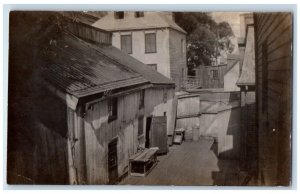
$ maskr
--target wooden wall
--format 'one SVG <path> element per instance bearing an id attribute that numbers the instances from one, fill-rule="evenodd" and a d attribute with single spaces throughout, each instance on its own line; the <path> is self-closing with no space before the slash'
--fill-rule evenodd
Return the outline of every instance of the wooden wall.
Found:
<path id="1" fill-rule="evenodd" d="M 259 173 L 260 183 L 266 185 L 289 185 L 291 176 L 291 138 L 290 140 L 291 130 L 292 74 L 292 26 L 292 17 L 291 13 L 256 13 L 254 18 L 255 26 L 256 60 L 256 67 L 257 98 L 259 129 Z M 265 67 L 267 73 L 262 73 Z"/>
<path id="2" fill-rule="evenodd" d="M 85 40 L 90 41 L 94 43 L 111 44 L 112 42 L 112 37 L 111 33 L 105 31 L 89 25 L 80 22 L 72 21 L 71 19 L 67 19 L 68 21 L 67 26 L 67 30 L 77 36 Z"/>
<path id="3" fill-rule="evenodd" d="M 170 73 L 170 77 L 176 84 L 177 90 L 180 90 L 180 87 L 182 84 L 183 79 L 186 78 L 187 74 L 187 67 L 186 46 L 186 34 L 177 31 L 170 28 L 169 29 L 169 56 L 170 70 L 169 68 Z"/>
<path id="4" fill-rule="evenodd" d="M 86 169 L 86 180 L 80 180 L 78 184 L 107 184 L 108 182 L 107 160 L 108 144 L 113 138 L 118 138 L 117 151 L 118 149 L 118 175 L 119 177 L 127 173 L 129 157 L 137 152 L 138 146 L 144 147 L 145 139 L 145 135 L 146 117 L 151 115 L 156 116 L 163 116 L 165 111 L 167 116 L 167 125 L 170 127 L 172 102 L 174 94 L 174 89 L 165 89 L 167 93 L 167 101 L 164 103 L 163 93 L 165 88 L 150 88 L 145 90 L 145 106 L 143 109 L 139 109 L 139 105 L 140 95 L 139 91 L 127 94 L 122 96 L 118 96 L 118 116 L 116 120 L 108 123 L 108 111 L 107 100 L 104 100 L 88 103 L 82 106 L 83 112 L 85 111 L 82 125 L 73 126 L 75 131 L 84 131 L 84 133 L 79 134 L 77 144 L 84 141 L 84 148 L 75 152 L 75 156 L 79 152 L 85 152 L 78 155 L 85 156 L 85 166 L 76 166 L 76 168 L 81 168 L 84 172 Z M 139 137 L 138 136 L 138 117 L 144 114 L 144 135 Z M 79 129 L 80 127 L 85 130 Z"/>
<path id="5" fill-rule="evenodd" d="M 200 66 L 195 70 L 196 76 L 197 78 L 201 79 L 202 87 L 203 88 L 223 88 L 224 86 L 224 76 L 227 69 L 227 65 L 220 65 L 218 66 Z M 213 78 L 213 74 L 212 72 L 213 70 L 217 70 L 218 72 L 218 78 L 216 79 Z"/>
<path id="6" fill-rule="evenodd" d="M 10 117 L 8 131 L 9 135 L 8 140 L 7 167 L 7 180 L 8 184 L 68 184 L 68 170 L 67 147 L 67 108 L 65 104 L 62 100 L 43 88 L 37 88 L 33 94 L 29 94 L 30 98 L 30 101 L 25 100 L 26 105 L 23 110 L 27 117 L 23 119 L 21 112 L 16 112 L 17 117 Z"/>

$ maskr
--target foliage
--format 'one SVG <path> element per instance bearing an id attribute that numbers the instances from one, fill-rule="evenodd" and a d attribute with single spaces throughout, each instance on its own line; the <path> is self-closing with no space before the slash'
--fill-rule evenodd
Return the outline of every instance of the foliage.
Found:
<path id="1" fill-rule="evenodd" d="M 200 65 L 210 66 L 216 59 L 216 58 L 222 54 L 226 54 L 230 53 L 234 50 L 234 46 L 231 41 L 231 39 L 234 35 L 232 30 L 230 26 L 227 22 L 216 23 L 208 13 L 190 12 L 175 12 L 175 19 L 176 23 L 184 29 L 187 33 L 187 49 L 188 67 L 190 74 L 194 68 Z"/>

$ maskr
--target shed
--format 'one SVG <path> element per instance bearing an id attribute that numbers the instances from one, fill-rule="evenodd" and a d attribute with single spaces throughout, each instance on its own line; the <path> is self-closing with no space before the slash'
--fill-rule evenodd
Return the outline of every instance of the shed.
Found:
<path id="1" fill-rule="evenodd" d="M 175 88 L 175 84 L 169 79 L 142 63 L 109 44 L 111 33 L 74 21 L 66 20 L 66 28 L 60 28 L 55 25 L 56 20 L 49 20 L 49 18 L 57 17 L 58 13 L 44 13 L 42 18 L 45 19 L 30 32 L 30 37 L 21 37 L 26 48 L 31 48 L 37 51 L 37 59 L 32 59 L 37 66 L 41 85 L 35 92 L 43 94 L 43 99 L 39 98 L 36 103 L 39 107 L 38 114 L 48 123 L 46 130 L 58 132 L 65 143 L 60 149 L 65 150 L 68 165 L 56 170 L 54 166 L 52 171 L 66 172 L 69 180 L 60 184 L 114 184 L 128 172 L 128 166 L 129 158 L 155 137 L 147 135 L 146 127 L 148 119 L 157 116 L 163 116 L 168 120 L 164 124 L 164 131 L 171 127 L 172 104 Z M 39 44 L 31 44 L 30 38 L 34 38 L 41 30 L 46 31 L 35 38 Z M 53 150 L 56 154 L 57 148 L 51 145 L 40 152 L 49 153 L 48 149 Z M 35 24 L 40 19 L 33 14 L 29 16 Z M 50 184 L 54 182 L 55 178 L 50 178 L 43 184 Z M 28 14 L 24 12 L 13 17 L 19 17 Z M 59 119 L 52 115 L 67 115 Z M 51 175 L 51 169 L 46 169 L 47 173 Z M 33 175 L 33 180 L 39 176 Z M 13 177 L 10 182 L 14 183 Z M 23 176 L 27 176 L 26 172 Z"/>

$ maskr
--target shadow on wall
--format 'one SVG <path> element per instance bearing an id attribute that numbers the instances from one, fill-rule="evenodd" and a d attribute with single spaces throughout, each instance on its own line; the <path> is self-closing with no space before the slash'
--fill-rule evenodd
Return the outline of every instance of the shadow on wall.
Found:
<path id="1" fill-rule="evenodd" d="M 218 159 L 218 164 L 219 171 L 212 172 L 212 177 L 214 181 L 212 185 L 227 186 L 237 186 L 242 185 L 245 178 L 244 174 L 240 172 L 239 163 L 240 149 L 241 141 L 243 141 L 241 138 L 241 131 L 242 130 L 240 123 L 240 105 L 238 107 L 220 112 L 220 116 L 218 118 L 220 122 L 220 126 L 219 130 L 225 130 L 223 131 L 219 131 L 218 138 L 214 138 L 214 142 L 211 149 L 215 154 Z M 231 94 L 228 101 L 234 101 L 236 97 L 235 95 Z"/>
<path id="2" fill-rule="evenodd" d="M 52 37 L 59 38 L 59 34 L 53 21 L 57 17 L 52 14 L 47 12 L 10 12 L 10 18 L 9 41 L 10 45 L 9 54 L 9 72 L 8 105 L 8 134 L 7 157 L 7 184 L 68 184 L 67 143 L 67 109 L 65 103 L 60 99 L 48 91 L 42 83 L 45 75 L 42 72 L 42 65 L 52 65 L 47 61 L 43 60 L 41 57 L 45 48 L 49 47 L 49 41 Z M 91 77 L 95 75 L 93 72 L 84 69 Z M 81 80 L 73 80 L 75 82 Z"/>

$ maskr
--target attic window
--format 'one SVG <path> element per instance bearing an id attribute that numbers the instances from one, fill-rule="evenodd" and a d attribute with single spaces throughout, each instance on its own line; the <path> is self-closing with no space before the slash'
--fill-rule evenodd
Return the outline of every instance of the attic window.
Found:
<path id="1" fill-rule="evenodd" d="M 118 11 L 120 12 L 115 12 L 114 15 L 115 19 L 123 19 L 124 17 L 124 12 L 122 11 Z"/>
<path id="2" fill-rule="evenodd" d="M 108 122 L 109 122 L 113 121 L 117 119 L 118 109 L 118 99 L 116 98 L 112 98 L 108 100 L 108 115 L 109 113 Z"/>
<path id="3" fill-rule="evenodd" d="M 135 12 L 135 17 L 137 18 L 144 17 L 144 12 Z"/>

